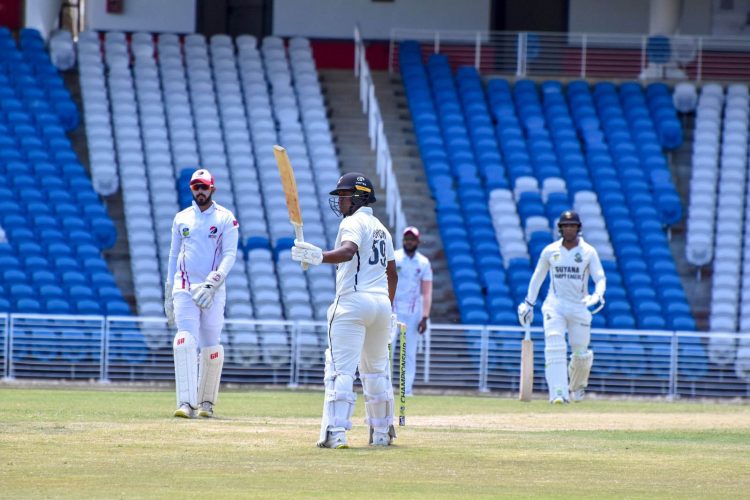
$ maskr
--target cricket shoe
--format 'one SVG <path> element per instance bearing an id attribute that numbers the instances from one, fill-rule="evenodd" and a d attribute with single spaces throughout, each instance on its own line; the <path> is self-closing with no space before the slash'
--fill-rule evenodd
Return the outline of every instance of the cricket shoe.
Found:
<path id="1" fill-rule="evenodd" d="M 585 389 L 581 388 L 571 392 L 571 400 L 574 402 L 580 402 L 584 400 L 585 394 Z"/>
<path id="2" fill-rule="evenodd" d="M 556 397 L 550 401 L 550 404 L 557 405 L 562 405 L 567 404 L 570 402 L 569 401 L 561 396 Z"/>
<path id="3" fill-rule="evenodd" d="M 193 418 L 194 416 L 193 408 L 187 403 L 182 403 L 175 411 L 173 415 L 174 417 L 187 418 Z"/>
<path id="4" fill-rule="evenodd" d="M 396 436 L 395 429 L 393 426 L 390 426 L 389 431 L 384 433 L 385 432 L 377 432 L 370 426 L 370 435 L 369 444 L 372 446 L 390 446 L 393 440 Z"/>
<path id="5" fill-rule="evenodd" d="M 212 418 L 214 414 L 213 409 L 213 404 L 209 402 L 203 402 L 200 406 L 198 412 L 198 417 L 208 418 Z"/>
<path id="6" fill-rule="evenodd" d="M 346 435 L 344 431 L 339 431 L 337 432 L 327 432 L 327 438 L 323 441 L 319 441 L 316 445 L 321 448 L 341 449 L 345 449 L 349 448 Z"/>

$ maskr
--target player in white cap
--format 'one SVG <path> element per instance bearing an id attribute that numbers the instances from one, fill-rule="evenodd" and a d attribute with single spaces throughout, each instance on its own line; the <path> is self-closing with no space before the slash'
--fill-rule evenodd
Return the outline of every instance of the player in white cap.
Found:
<path id="1" fill-rule="evenodd" d="M 192 418 L 196 409 L 200 417 L 213 417 L 213 407 L 217 400 L 224 355 L 220 337 L 223 326 L 226 295 L 224 282 L 235 261 L 238 243 L 238 224 L 232 212 L 214 202 L 211 197 L 215 191 L 214 179 L 207 169 L 199 169 L 191 176 L 190 187 L 193 198 L 192 206 L 178 213 L 174 218 L 165 294 L 165 310 L 170 326 L 176 323 L 177 331 L 173 344 L 178 409 L 173 413 L 175 417 Z"/>
<path id="2" fill-rule="evenodd" d="M 405 393 L 411 397 L 416 371 L 417 338 L 427 330 L 432 300 L 432 269 L 429 259 L 418 251 L 420 232 L 415 226 L 409 226 L 403 230 L 402 241 L 403 248 L 396 250 L 395 255 L 396 265 L 399 278 L 394 305 L 394 309 L 399 320 L 407 325 Z M 397 339 L 395 329 L 391 341 L 394 346 Z"/>
<path id="3" fill-rule="evenodd" d="M 395 315 L 390 314 L 398 280 L 391 234 L 375 216 L 369 204 L 376 201 L 372 184 L 362 173 L 348 173 L 341 177 L 331 195 L 330 204 L 333 211 L 344 218 L 340 225 L 334 250 L 325 251 L 311 244 L 297 241 L 292 249 L 292 259 L 314 265 L 323 263 L 336 264 L 336 297 L 328 312 L 328 348 L 326 352 L 324 409 L 318 446 L 326 448 L 348 448 L 346 430 L 350 429 L 356 398 L 353 385 L 358 367 L 365 398 L 366 421 L 370 427 L 370 444 L 376 446 L 389 446 L 395 436 L 393 424 L 394 397 L 389 372 L 388 344 L 391 330 L 395 327 Z"/>
<path id="4" fill-rule="evenodd" d="M 548 272 L 550 277 L 549 291 L 542 307 L 545 339 L 545 374 L 549 391 L 550 402 L 554 404 L 568 403 L 572 399 L 577 402 L 583 399 L 593 361 L 593 352 L 589 349 L 592 313 L 598 312 L 603 306 L 606 287 L 605 275 L 598 254 L 595 249 L 580 237 L 581 220 L 575 211 L 564 211 L 557 222 L 561 239 L 546 246 L 543 250 L 531 279 L 525 301 L 518 306 L 518 317 L 522 325 L 532 324 L 534 306 L 541 286 Z M 564 338 L 567 330 L 572 353 L 569 365 L 566 370 L 567 345 Z M 594 293 L 588 294 L 589 275 L 596 285 Z"/>

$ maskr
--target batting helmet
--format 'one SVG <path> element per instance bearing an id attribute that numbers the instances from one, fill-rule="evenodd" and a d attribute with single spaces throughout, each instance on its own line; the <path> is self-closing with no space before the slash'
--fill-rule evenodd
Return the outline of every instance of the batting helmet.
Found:
<path id="1" fill-rule="evenodd" d="M 351 200 L 351 205 L 348 212 L 344 215 L 350 215 L 359 208 L 367 205 L 376 201 L 374 189 L 372 182 L 361 173 L 353 172 L 343 175 L 338 181 L 335 189 L 330 192 L 331 197 L 329 200 L 329 204 L 333 212 L 337 215 L 342 215 L 339 204 L 340 191 L 353 191 L 353 194 L 347 195 Z"/>
<path id="2" fill-rule="evenodd" d="M 580 231 L 582 224 L 579 216 L 576 211 L 569 210 L 565 210 L 560 216 L 558 220 L 558 227 L 562 235 L 562 226 L 567 225 L 577 225 Z"/>

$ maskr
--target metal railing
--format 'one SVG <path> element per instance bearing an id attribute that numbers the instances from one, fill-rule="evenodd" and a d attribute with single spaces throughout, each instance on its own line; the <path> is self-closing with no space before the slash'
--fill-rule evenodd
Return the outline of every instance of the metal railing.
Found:
<path id="1" fill-rule="evenodd" d="M 389 226 L 395 229 L 395 234 L 400 237 L 406 225 L 401 196 L 393 166 L 391 155 L 384 129 L 384 125 L 378 101 L 375 95 L 375 87 L 366 57 L 366 50 L 358 26 L 354 27 L 355 56 L 354 73 L 359 79 L 360 98 L 363 112 L 368 115 L 368 134 L 370 141 L 371 150 L 376 152 L 376 170 L 380 183 L 384 188 L 386 196 L 386 211 L 388 218 Z"/>
<path id="2" fill-rule="evenodd" d="M 558 33 L 450 31 L 446 30 L 392 29 L 389 53 L 389 71 L 398 71 L 398 46 L 400 41 L 413 40 L 420 42 L 424 54 L 439 53 L 447 55 L 454 66 L 474 65 L 481 73 L 512 75 L 519 77 L 653 79 L 728 80 L 750 80 L 750 37 L 689 36 L 651 37 L 647 35 Z"/>
<path id="3" fill-rule="evenodd" d="M 0 331 L 2 375 L 7 379 L 25 378 L 112 381 L 172 381 L 174 377 L 172 351 L 173 329 L 168 328 L 164 318 L 80 316 L 59 316 L 13 314 L 0 316 Z M 742 362 L 746 373 L 750 373 L 750 360 L 736 357 L 740 335 L 726 334 L 722 352 L 710 352 L 705 333 L 595 330 L 590 344 L 595 357 L 589 387 L 592 391 L 609 394 L 702 397 L 750 397 L 750 377 L 743 378 L 735 368 Z M 520 327 L 479 326 L 434 324 L 418 350 L 416 389 L 424 388 L 508 392 L 518 391 L 522 331 Z M 226 383 L 277 384 L 291 386 L 312 384 L 322 385 L 327 326 L 322 322 L 255 320 L 227 320 L 222 337 L 226 357 L 222 381 Z M 535 345 L 535 391 L 545 392 L 543 335 L 540 328 L 532 328 Z M 398 360 L 398 346 L 392 355 Z"/>

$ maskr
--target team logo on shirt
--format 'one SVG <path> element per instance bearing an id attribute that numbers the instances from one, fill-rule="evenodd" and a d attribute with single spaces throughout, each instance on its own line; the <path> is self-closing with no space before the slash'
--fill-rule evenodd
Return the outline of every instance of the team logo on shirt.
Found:
<path id="1" fill-rule="evenodd" d="M 582 257 L 580 253 L 576 253 L 574 257 L 575 262 L 580 263 L 582 262 Z"/>
<path id="2" fill-rule="evenodd" d="M 216 234 L 218 230 L 216 226 L 211 226 L 209 229 L 209 238 L 213 238 L 214 239 L 217 237 Z"/>
<path id="3" fill-rule="evenodd" d="M 189 227 L 183 227 L 181 230 L 181 232 L 182 236 L 186 238 L 190 236 L 190 231 Z"/>
<path id="4" fill-rule="evenodd" d="M 558 253 L 554 253 L 552 256 L 552 260 L 556 261 L 559 260 L 560 256 L 560 254 Z"/>

